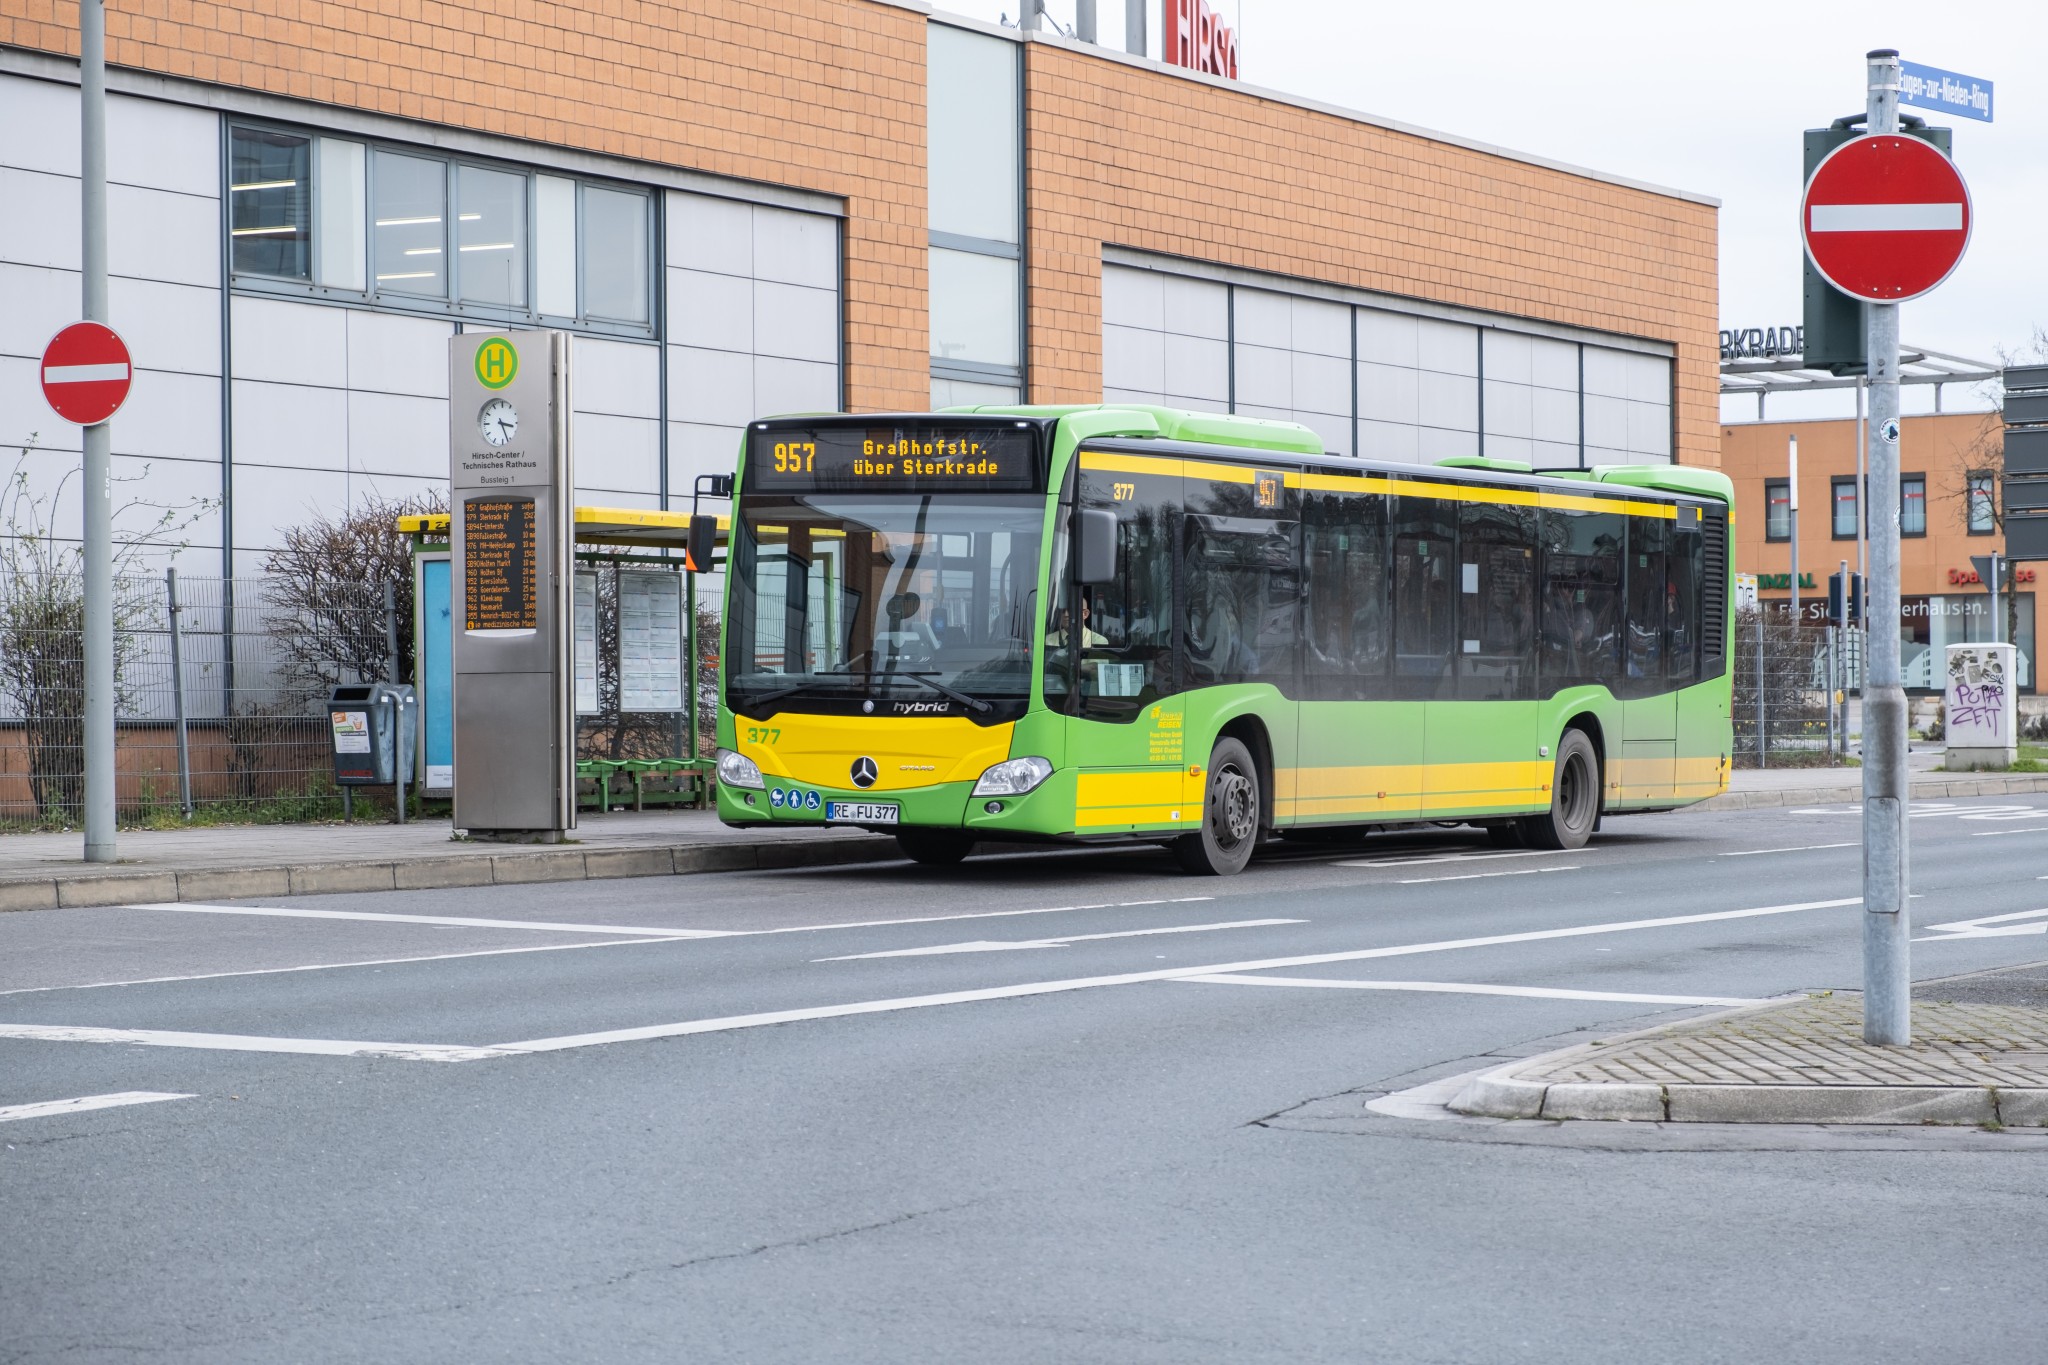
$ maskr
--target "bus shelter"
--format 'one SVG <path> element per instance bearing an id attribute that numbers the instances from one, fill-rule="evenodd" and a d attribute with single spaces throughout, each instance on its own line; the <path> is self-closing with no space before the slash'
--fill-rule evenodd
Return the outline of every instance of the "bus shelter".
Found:
<path id="1" fill-rule="evenodd" d="M 587 798 L 603 811 L 630 792 L 634 804 L 709 804 L 714 760 L 703 756 L 699 673 L 706 659 L 697 629 L 698 576 L 684 565 L 691 519 L 689 512 L 578 506 L 574 512 L 574 732 L 566 738 L 575 749 L 579 794 L 586 779 L 593 787 Z M 396 528 L 409 539 L 414 589 L 415 672 L 420 704 L 416 761 L 423 796 L 451 799 L 460 776 L 454 766 L 452 549 L 449 513 L 403 515 Z M 721 514 L 711 571 L 723 565 L 729 520 Z"/>

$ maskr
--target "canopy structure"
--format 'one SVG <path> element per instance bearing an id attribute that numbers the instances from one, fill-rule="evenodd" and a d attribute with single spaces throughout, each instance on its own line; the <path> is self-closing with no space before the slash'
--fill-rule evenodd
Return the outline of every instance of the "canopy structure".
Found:
<path id="1" fill-rule="evenodd" d="M 607 546 L 633 549 L 682 551 L 687 545 L 690 516 L 688 512 L 625 508 L 578 507 L 574 511 L 574 540 L 578 546 Z M 446 539 L 452 522 L 448 513 L 406 515 L 399 518 L 396 526 L 401 533 L 421 539 Z M 729 528 L 729 517 L 718 515 L 718 545 L 724 546 Z"/>
<path id="2" fill-rule="evenodd" d="M 1766 421 L 1765 403 L 1769 395 L 1861 388 L 1867 380 L 1857 375 L 1838 376 L 1825 369 L 1807 367 L 1800 358 L 1728 362 L 1721 365 L 1721 396 L 1754 394 L 1757 401 L 1756 421 Z M 1942 388 L 1949 384 L 1974 384 L 2001 379 L 2002 366 L 1922 348 L 1902 347 L 1900 381 L 1902 385 L 1933 385 L 1935 412 L 1942 412 Z"/>

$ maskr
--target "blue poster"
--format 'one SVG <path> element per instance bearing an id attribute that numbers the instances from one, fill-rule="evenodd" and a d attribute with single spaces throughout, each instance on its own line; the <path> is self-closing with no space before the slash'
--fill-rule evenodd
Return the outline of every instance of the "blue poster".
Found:
<path id="1" fill-rule="evenodd" d="M 1908 62 L 1900 61 L 1900 102 L 1986 122 L 1993 121 L 1993 82 Z"/>
<path id="2" fill-rule="evenodd" d="M 417 673 L 420 680 L 421 723 L 424 747 L 424 790 L 437 793 L 453 791 L 452 613 L 450 560 L 443 557 L 422 560 L 419 611 L 422 625 Z"/>

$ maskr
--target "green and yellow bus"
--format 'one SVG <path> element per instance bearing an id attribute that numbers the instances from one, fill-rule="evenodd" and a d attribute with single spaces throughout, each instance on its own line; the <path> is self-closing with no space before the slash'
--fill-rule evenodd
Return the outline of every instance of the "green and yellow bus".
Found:
<path id="1" fill-rule="evenodd" d="M 918 862 L 954 863 L 980 840 L 1163 843 L 1191 873 L 1235 874 L 1263 843 L 1418 822 L 1474 824 L 1499 844 L 1578 848 L 1610 812 L 1667 810 L 1725 790 L 1730 754 L 1729 481 L 1717 472 L 1663 465 L 1538 473 L 1511 462 L 1468 457 L 1426 466 L 1327 456 L 1314 432 L 1296 424 L 1138 406 L 955 409 L 935 414 L 773 419 L 749 427 L 734 488 L 718 725 L 718 811 L 730 825 L 852 825 L 891 832 Z"/>

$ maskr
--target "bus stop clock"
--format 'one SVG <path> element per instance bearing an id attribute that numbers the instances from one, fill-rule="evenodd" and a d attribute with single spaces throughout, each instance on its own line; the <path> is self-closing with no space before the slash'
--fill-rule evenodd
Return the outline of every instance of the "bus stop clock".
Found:
<path id="1" fill-rule="evenodd" d="M 515 436 L 518 425 L 518 412 L 507 399 L 495 398 L 488 401 L 480 410 L 478 422 L 480 435 L 490 446 L 503 447 Z"/>

